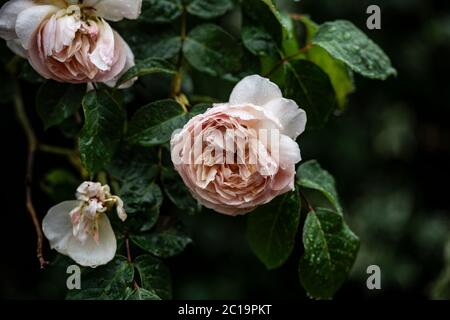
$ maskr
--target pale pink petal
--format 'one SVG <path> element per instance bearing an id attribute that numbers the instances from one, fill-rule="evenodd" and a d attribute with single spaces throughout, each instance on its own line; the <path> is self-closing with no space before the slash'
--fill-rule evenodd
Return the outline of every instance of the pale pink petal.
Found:
<path id="1" fill-rule="evenodd" d="M 114 61 L 115 53 L 115 35 L 111 27 L 106 21 L 102 20 L 99 24 L 98 22 L 99 32 L 98 39 L 95 45 L 95 49 L 93 51 L 89 56 L 90 61 L 99 69 L 102 71 L 109 71 Z"/>
<path id="2" fill-rule="evenodd" d="M 117 247 L 116 238 L 108 218 L 105 214 L 100 214 L 98 221 L 98 242 L 92 237 L 88 237 L 85 241 L 81 241 L 75 237 L 71 236 L 67 243 L 67 255 L 80 265 L 85 266 L 94 267 L 106 264 L 114 258 Z"/>
<path id="3" fill-rule="evenodd" d="M 7 2 L 1 7 L 0 12 L 0 37 L 6 40 L 12 40 L 17 38 L 16 31 L 15 32 L 17 18 L 20 12 L 24 11 L 24 10 L 37 5 L 31 0 L 12 0 Z"/>
<path id="4" fill-rule="evenodd" d="M 286 135 L 280 135 L 279 152 L 279 162 L 281 167 L 284 168 L 297 163 L 301 161 L 300 149 L 297 143 Z"/>
<path id="5" fill-rule="evenodd" d="M 281 125 L 280 133 L 289 136 L 295 140 L 300 134 L 304 132 L 307 120 L 305 111 L 299 108 L 295 101 L 283 98 L 280 98 L 272 100 L 263 106 L 265 111 L 269 113 L 271 117 L 276 117 Z"/>
<path id="6" fill-rule="evenodd" d="M 33 36 L 44 19 L 46 19 L 59 10 L 59 8 L 55 6 L 51 5 L 39 5 L 30 7 L 20 12 L 17 18 L 15 30 L 16 30 L 17 36 L 20 40 L 22 45 L 25 49 L 29 49 L 32 45 Z"/>
<path id="7" fill-rule="evenodd" d="M 269 80 L 258 75 L 251 75 L 253 76 L 248 76 L 241 80 L 234 88 L 230 96 L 229 103 L 233 105 L 244 104 L 249 103 L 258 106 L 262 106 L 272 100 L 277 98 L 281 98 L 282 94 L 278 86 Z"/>
<path id="8" fill-rule="evenodd" d="M 81 21 L 79 15 L 79 11 L 78 14 L 73 14 L 64 16 L 57 19 L 56 28 L 54 31 L 54 45 L 53 50 L 57 53 L 61 51 L 66 46 L 70 46 L 74 40 L 76 32 L 78 31 L 81 26 Z"/>
<path id="9" fill-rule="evenodd" d="M 277 191 L 276 195 L 284 193 L 288 191 L 294 190 L 294 181 L 296 172 L 295 171 L 295 167 L 296 166 L 292 165 L 289 167 L 284 169 L 280 169 L 277 174 L 273 179 L 272 183 L 270 187 L 272 190 Z"/>
<path id="10" fill-rule="evenodd" d="M 52 248 L 63 254 L 67 254 L 67 249 L 69 240 L 73 235 L 73 229 L 70 212 L 75 208 L 79 206 L 81 202 L 79 201 L 65 201 L 51 208 L 43 219 L 42 226 L 45 237 L 49 240 L 50 246 Z"/>
<path id="11" fill-rule="evenodd" d="M 117 32 L 115 32 L 116 40 L 116 44 L 120 44 L 120 49 L 117 54 L 121 56 L 121 57 L 125 56 L 125 65 L 121 67 L 121 60 L 113 66 L 110 72 L 109 76 L 114 75 L 114 76 L 110 81 L 105 80 L 104 82 L 110 87 L 114 87 L 122 75 L 126 73 L 129 69 L 135 65 L 134 55 L 129 46 Z M 125 89 L 131 87 L 138 78 L 134 78 L 122 84 L 117 88 L 121 89 Z M 117 70 L 121 70 L 118 74 Z"/>
<path id="12" fill-rule="evenodd" d="M 114 21 L 119 21 L 124 18 L 131 19 L 137 19 L 141 12 L 142 0 L 85 0 L 84 3 L 95 8 L 98 16 L 102 17 L 107 20 Z"/>

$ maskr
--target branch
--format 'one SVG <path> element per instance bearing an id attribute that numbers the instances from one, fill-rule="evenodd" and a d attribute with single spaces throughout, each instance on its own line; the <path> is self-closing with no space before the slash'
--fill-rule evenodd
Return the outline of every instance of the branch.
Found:
<path id="1" fill-rule="evenodd" d="M 132 259 L 130 247 L 129 239 L 128 235 L 125 235 L 125 245 L 126 249 L 127 257 L 128 262 L 131 264 L 133 260 Z M 139 288 L 139 286 L 136 280 L 133 280 L 133 285 L 135 289 Z"/>
<path id="2" fill-rule="evenodd" d="M 295 53 L 289 56 L 283 58 L 276 63 L 264 76 L 265 77 L 269 77 L 280 67 L 285 63 L 290 61 L 294 59 L 300 55 L 308 51 L 312 46 L 311 44 L 307 44 L 307 45 L 300 49 Z"/>
<path id="3" fill-rule="evenodd" d="M 38 217 L 32 201 L 32 194 L 31 189 L 32 185 L 34 161 L 36 151 L 38 147 L 38 142 L 27 116 L 25 110 L 19 84 L 17 80 L 14 80 L 15 89 L 14 104 L 17 118 L 23 129 L 28 143 L 25 185 L 26 193 L 26 206 L 28 213 L 29 213 L 33 223 L 37 237 L 37 256 L 42 270 L 48 262 L 44 259 L 42 247 L 43 247 L 43 241 L 44 237 Z"/>

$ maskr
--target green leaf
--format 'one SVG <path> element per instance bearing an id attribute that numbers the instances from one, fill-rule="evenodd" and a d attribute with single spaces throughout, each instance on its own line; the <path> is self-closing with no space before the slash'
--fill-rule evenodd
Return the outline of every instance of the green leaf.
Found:
<path id="1" fill-rule="evenodd" d="M 309 17 L 304 15 L 303 15 L 298 19 L 304 24 L 306 31 L 306 39 L 305 39 L 307 44 L 311 44 L 313 40 L 313 38 L 319 27 L 320 26 Z"/>
<path id="2" fill-rule="evenodd" d="M 139 288 L 133 289 L 127 288 L 129 293 L 127 295 L 125 299 L 126 300 L 161 300 L 161 298 L 153 291 L 138 287 Z"/>
<path id="3" fill-rule="evenodd" d="M 271 35 L 265 29 L 260 26 L 248 25 L 244 25 L 242 28 L 241 35 L 244 46 L 253 54 L 259 56 L 269 55 L 270 56 L 277 56 L 278 52 L 278 48 L 277 44 L 273 39 Z"/>
<path id="4" fill-rule="evenodd" d="M 134 262 L 135 267 L 138 271 L 140 278 L 140 283 L 142 287 L 148 290 L 154 291 L 161 299 L 171 299 L 172 297 L 171 280 L 170 273 L 166 266 L 163 263 L 163 262 L 149 255 L 143 255 L 136 258 Z"/>
<path id="5" fill-rule="evenodd" d="M 176 72 L 172 64 L 162 59 L 156 58 L 148 58 L 144 60 L 137 61 L 135 65 L 122 75 L 118 82 L 117 81 L 116 87 L 117 87 L 126 82 L 136 77 L 141 77 L 147 75 L 156 73 L 171 74 L 175 74 Z"/>
<path id="6" fill-rule="evenodd" d="M 298 26 L 295 20 L 291 18 L 289 14 L 283 13 L 281 16 L 283 20 L 284 29 L 283 30 L 283 37 L 282 46 L 283 52 L 285 57 L 294 56 L 299 54 L 300 48 L 297 33 L 298 35 Z"/>
<path id="7" fill-rule="evenodd" d="M 82 161 L 84 165 L 90 174 L 92 176 L 104 167 L 110 161 L 120 142 L 122 135 L 126 116 L 125 111 L 119 103 L 112 96 L 109 92 L 105 90 L 99 91 L 92 91 L 86 94 L 83 100 L 83 106 L 85 118 L 85 123 L 83 128 L 80 133 L 79 147 Z"/>
<path id="8" fill-rule="evenodd" d="M 315 160 L 311 160 L 306 162 L 299 166 L 297 170 L 297 183 L 302 187 L 315 190 L 321 192 L 325 196 L 335 209 L 338 213 L 342 214 L 342 208 L 339 202 L 338 195 L 336 190 L 335 181 L 332 175 L 327 171 L 321 168 L 320 164 Z"/>
<path id="9" fill-rule="evenodd" d="M 81 128 L 82 125 L 78 123 L 76 117 L 72 117 L 65 119 L 63 122 L 58 125 L 58 128 L 62 135 L 66 138 L 73 139 L 77 138 L 80 132 Z"/>
<path id="10" fill-rule="evenodd" d="M 285 27 L 283 19 L 281 15 L 275 6 L 272 0 L 247 0 L 242 2 L 243 24 L 241 35 L 244 45 L 252 53 L 259 56 L 265 55 L 276 56 L 278 55 L 278 48 L 281 48 L 281 44 Z"/>
<path id="11" fill-rule="evenodd" d="M 153 180 L 158 174 L 158 159 L 157 152 L 153 149 L 129 145 L 123 142 L 108 167 L 108 172 L 117 180 L 122 184 L 139 180 L 143 180 L 149 182 Z"/>
<path id="12" fill-rule="evenodd" d="M 355 90 L 352 70 L 342 62 L 334 58 L 324 49 L 318 46 L 313 46 L 307 51 L 306 56 L 307 60 L 314 62 L 317 65 L 329 76 L 335 92 L 339 109 L 344 109 L 347 101 L 347 96 Z M 319 26 L 307 16 L 301 16 L 300 20 L 304 25 L 306 29 L 306 43 L 310 45 Z"/>
<path id="13" fill-rule="evenodd" d="M 336 212 L 328 209 L 319 208 L 315 211 L 309 212 L 304 225 L 303 234 L 303 239 L 305 251 L 300 261 L 299 268 L 299 274 L 302 285 L 311 297 L 321 299 L 330 299 L 343 283 L 347 277 L 355 260 L 359 247 L 359 239 L 349 228 L 343 221 L 342 216 Z"/>
<path id="14" fill-rule="evenodd" d="M 44 179 L 41 183 L 41 187 L 47 195 L 51 198 L 54 203 L 58 203 L 66 200 L 74 198 L 76 188 L 78 187 L 81 182 L 76 176 L 69 171 L 62 169 L 53 169 L 45 175 Z"/>
<path id="15" fill-rule="evenodd" d="M 196 213 L 199 209 L 199 205 L 193 197 L 177 172 L 173 168 L 163 167 L 161 174 L 161 180 L 164 190 L 168 197 L 175 205 L 179 209 L 191 215 Z"/>
<path id="16" fill-rule="evenodd" d="M 174 256 L 182 252 L 186 246 L 192 242 L 192 239 L 187 234 L 181 224 L 177 223 L 167 229 L 153 233 L 136 235 L 131 235 L 130 238 L 135 244 L 144 250 L 156 256 L 163 258 Z"/>
<path id="17" fill-rule="evenodd" d="M 270 22 L 274 17 L 278 21 L 279 25 L 284 28 L 284 24 L 283 19 L 280 13 L 276 7 L 273 0 L 246 0 L 242 2 L 243 9 L 245 14 L 249 16 L 254 20 L 262 21 L 260 22 L 264 23 L 264 21 L 270 24 Z"/>
<path id="18" fill-rule="evenodd" d="M 39 89 L 36 99 L 36 103 L 37 111 L 44 125 L 45 129 L 47 129 L 53 126 L 61 124 L 63 121 L 71 116 L 81 107 L 83 98 L 86 91 L 86 85 L 82 85 L 66 84 L 53 81 L 47 81 Z"/>
<path id="19" fill-rule="evenodd" d="M 308 126 L 313 127 L 321 127 L 325 123 L 336 106 L 335 93 L 328 75 L 319 67 L 313 63 L 305 60 L 297 60 L 285 64 L 286 72 L 286 82 L 285 95 L 294 100 L 305 110 L 308 116 Z"/>
<path id="20" fill-rule="evenodd" d="M 83 269 L 81 276 L 81 290 L 72 290 L 68 292 L 67 299 L 76 300 L 82 299 L 109 300 L 117 300 L 126 298 L 127 287 L 131 285 L 134 277 L 134 267 L 129 263 L 125 257 L 121 256 L 116 256 L 113 260 L 106 265 L 93 269 Z"/>
<path id="21" fill-rule="evenodd" d="M 333 86 L 335 92 L 338 105 L 341 110 L 345 107 L 347 100 L 347 96 L 355 90 L 354 84 L 353 73 L 346 65 L 339 61 L 331 57 L 325 50 L 317 46 L 313 46 L 307 53 L 307 59 L 313 62 L 320 67 L 326 72 L 330 79 Z"/>
<path id="22" fill-rule="evenodd" d="M 180 17 L 183 11 L 183 8 L 181 0 L 142 0 L 142 7 L 141 14 L 138 20 L 150 23 L 169 23 Z"/>
<path id="23" fill-rule="evenodd" d="M 396 71 L 391 65 L 390 59 L 380 48 L 380 47 L 371 40 L 351 22 L 343 20 L 336 20 L 338 21 L 324 23 L 318 29 L 313 40 L 313 44 L 317 45 L 325 49 L 330 55 L 346 64 L 354 71 L 368 78 L 379 79 L 383 80 L 392 75 L 397 75 Z"/>
<path id="24" fill-rule="evenodd" d="M 173 100 L 169 99 L 153 102 L 139 109 L 133 116 L 129 124 L 127 140 L 132 143 L 147 147 L 159 145 L 169 141 L 174 130 L 182 127 L 187 121 L 188 115 L 179 103 Z"/>
<path id="25" fill-rule="evenodd" d="M 182 41 L 180 36 L 172 30 L 168 31 L 162 31 L 155 34 L 149 35 L 145 34 L 140 37 L 137 42 L 133 47 L 133 51 L 137 57 L 144 58 L 150 58 L 170 59 L 176 56 L 180 52 L 181 48 Z"/>
<path id="26" fill-rule="evenodd" d="M 163 200 L 163 195 L 159 186 L 155 183 L 151 181 L 145 181 L 141 179 L 136 181 L 123 184 L 120 193 L 121 197 L 124 202 L 126 211 L 130 216 L 130 220 L 126 223 L 130 225 L 132 224 L 138 227 L 140 231 L 146 231 L 152 228 L 158 220 L 160 207 Z"/>
<path id="27" fill-rule="evenodd" d="M 118 226 L 133 231 L 146 231 L 152 228 L 158 219 L 161 205 L 163 200 L 163 195 L 158 185 L 154 182 L 159 172 L 158 161 L 155 150 L 133 146 L 123 145 L 118 151 L 116 155 L 107 168 L 112 177 L 119 182 L 120 188 L 118 194 L 124 202 L 125 208 L 129 218 L 123 223 L 121 221 Z"/>
<path id="28" fill-rule="evenodd" d="M 205 19 L 211 19 L 216 18 L 223 15 L 228 11 L 233 8 L 233 4 L 232 0 L 190 0 L 190 1 L 186 8 L 188 12 L 192 15 Z"/>
<path id="29" fill-rule="evenodd" d="M 194 28 L 188 35 L 184 42 L 183 53 L 190 64 L 196 69 L 212 76 L 223 76 L 226 74 L 238 71 L 241 65 L 241 61 L 242 51 L 239 43 L 227 32 L 219 26 L 212 24 L 204 24 Z"/>
<path id="30" fill-rule="evenodd" d="M 249 215 L 247 236 L 252 250 L 265 265 L 269 269 L 274 269 L 284 264 L 289 257 L 295 245 L 295 236 L 297 232 L 300 216 L 300 212 L 301 206 L 298 192 L 290 192 L 278 197 L 266 205 L 259 207 Z"/>

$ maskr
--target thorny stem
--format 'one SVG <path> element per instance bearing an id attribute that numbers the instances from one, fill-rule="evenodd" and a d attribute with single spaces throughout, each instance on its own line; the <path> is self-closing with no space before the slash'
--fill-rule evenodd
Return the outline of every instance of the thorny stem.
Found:
<path id="1" fill-rule="evenodd" d="M 183 52 L 182 50 L 184 42 L 186 38 L 187 26 L 187 15 L 186 10 L 183 6 L 183 12 L 181 17 L 180 28 L 181 47 L 179 53 L 178 52 L 177 66 L 177 70 L 175 75 L 172 81 L 171 92 L 171 96 L 176 97 L 180 95 L 181 94 L 182 76 L 182 68 L 184 60 L 183 56 Z"/>
<path id="2" fill-rule="evenodd" d="M 17 118 L 25 133 L 28 145 L 25 183 L 26 195 L 26 206 L 28 213 L 29 213 L 33 223 L 37 237 L 37 250 L 36 248 L 37 257 L 39 261 L 42 270 L 48 262 L 44 259 L 43 252 L 43 241 L 44 237 L 38 217 L 32 201 L 32 192 L 31 192 L 35 154 L 38 147 L 38 142 L 31 125 L 26 114 L 23 101 L 20 90 L 20 87 L 17 80 L 13 81 L 15 86 L 14 103 Z"/>
<path id="3" fill-rule="evenodd" d="M 25 194 L 26 208 L 30 216 L 36 232 L 37 240 L 37 246 L 36 253 L 42 270 L 48 263 L 45 259 L 43 253 L 43 244 L 44 238 L 40 222 L 35 208 L 33 204 L 32 193 L 33 173 L 35 156 L 37 151 L 44 152 L 67 157 L 72 164 L 78 169 L 83 178 L 86 174 L 76 151 L 60 147 L 43 144 L 39 142 L 35 134 L 32 126 L 27 116 L 23 100 L 19 83 L 16 76 L 17 72 L 17 63 L 19 58 L 16 56 L 8 63 L 7 68 L 13 78 L 14 92 L 14 99 L 13 101 L 17 119 L 21 126 L 25 134 L 27 142 L 27 156 L 25 182 Z"/>
<path id="4" fill-rule="evenodd" d="M 294 59 L 300 55 L 308 51 L 312 46 L 311 44 L 307 44 L 307 45 L 300 49 L 295 53 L 289 56 L 285 57 L 284 57 L 275 64 L 264 76 L 265 77 L 269 77 L 280 67 L 287 62 L 288 62 Z"/>
<path id="5" fill-rule="evenodd" d="M 133 262 L 131 254 L 129 239 L 128 235 L 125 235 L 125 244 L 127 256 L 127 259 L 130 264 Z M 138 290 L 139 286 L 136 280 L 133 280 L 133 285 L 136 290 L 137 288 Z"/>

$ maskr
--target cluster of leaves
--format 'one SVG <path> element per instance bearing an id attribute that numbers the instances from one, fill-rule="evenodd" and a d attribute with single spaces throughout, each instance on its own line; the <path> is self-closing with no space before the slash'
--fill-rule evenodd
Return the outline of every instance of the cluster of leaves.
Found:
<path id="1" fill-rule="evenodd" d="M 248 238 L 253 251 L 269 270 L 279 267 L 285 263 L 295 248 L 296 235 L 300 226 L 300 221 L 304 220 L 302 235 L 304 251 L 299 263 L 299 275 L 301 283 L 311 297 L 325 299 L 331 298 L 339 287 L 343 284 L 355 260 L 359 247 L 359 239 L 345 223 L 341 206 L 339 202 L 334 180 L 332 176 L 319 165 L 314 159 L 300 165 L 297 172 L 296 190 L 279 197 L 268 205 L 259 208 L 250 215 L 248 225 Z M 315 199 L 314 205 L 308 201 L 304 194 L 310 195 L 309 199 Z M 302 206 L 307 216 L 302 219 Z"/>
<path id="2" fill-rule="evenodd" d="M 318 25 L 305 16 L 294 16 L 280 13 L 272 0 L 143 0 L 142 16 L 136 21 L 123 21 L 115 26 L 131 46 L 137 58 L 136 65 L 122 76 L 115 89 L 98 85 L 86 94 L 86 86 L 62 84 L 49 81 L 42 84 L 36 100 L 37 110 L 45 128 L 59 127 L 64 134 L 78 141 L 80 158 L 88 177 L 110 184 L 112 188 L 124 201 L 129 218 L 124 224 L 111 220 L 119 240 L 118 252 L 124 254 L 129 246 L 141 255 L 125 258 L 119 254 L 109 265 L 93 270 L 84 270 L 83 290 L 69 293 L 70 298 L 143 299 L 170 298 L 170 277 L 161 260 L 178 254 L 192 241 L 177 218 L 160 211 L 163 203 L 190 214 L 199 211 L 199 205 L 191 196 L 170 163 L 168 143 L 174 130 L 181 127 L 194 115 L 203 111 L 219 98 L 211 92 L 207 97 L 196 91 L 195 74 L 216 78 L 232 85 L 245 75 L 257 73 L 270 78 L 284 89 L 285 96 L 294 100 L 308 113 L 308 129 L 322 126 L 335 111 L 344 109 L 348 95 L 355 90 L 353 73 L 375 79 L 385 79 L 395 73 L 388 58 L 380 48 L 349 21 L 335 21 Z M 296 191 L 283 195 L 249 215 L 248 237 L 252 248 L 260 260 L 270 269 L 279 267 L 287 260 L 294 249 L 297 232 L 302 231 L 303 255 L 299 263 L 300 281 L 310 296 L 316 298 L 331 298 L 344 281 L 354 262 L 360 242 L 345 223 L 332 176 L 312 160 L 299 166 Z M 44 185 L 47 190 L 60 190 L 58 183 L 77 180 L 58 170 L 49 174 Z M 221 16 L 241 13 L 243 25 L 237 30 L 221 25 Z M 138 81 L 132 89 L 118 90 L 120 85 L 138 76 Z M 28 73 L 22 72 L 24 78 L 35 83 L 42 81 L 28 69 Z M 143 106 L 136 106 L 139 97 L 151 102 Z M 305 194 L 312 195 L 316 202 L 306 200 Z M 79 123 L 81 111 L 85 122 Z"/>

